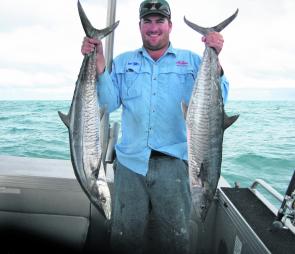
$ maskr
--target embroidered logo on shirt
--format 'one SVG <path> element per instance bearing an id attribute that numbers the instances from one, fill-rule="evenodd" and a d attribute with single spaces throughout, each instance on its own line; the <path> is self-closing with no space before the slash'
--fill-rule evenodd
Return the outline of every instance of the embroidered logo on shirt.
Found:
<path id="1" fill-rule="evenodd" d="M 188 64 L 189 63 L 183 60 L 180 60 L 176 62 L 176 65 L 179 66 L 187 66 Z"/>
<path id="2" fill-rule="evenodd" d="M 136 66 L 140 64 L 137 62 L 128 62 L 127 65 L 131 65 Z"/>
<path id="3" fill-rule="evenodd" d="M 132 66 L 137 66 L 140 64 L 137 62 L 129 62 L 127 63 L 126 72 L 134 72 L 134 68 L 133 70 Z"/>

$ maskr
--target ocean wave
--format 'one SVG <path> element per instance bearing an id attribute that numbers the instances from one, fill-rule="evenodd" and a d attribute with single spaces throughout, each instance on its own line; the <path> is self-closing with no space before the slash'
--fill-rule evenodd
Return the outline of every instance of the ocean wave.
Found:
<path id="1" fill-rule="evenodd" d="M 239 113 L 240 117 L 236 123 L 225 131 L 224 142 L 222 168 L 222 174 L 232 185 L 236 180 L 243 186 L 249 186 L 255 178 L 263 178 L 283 194 L 293 171 L 295 167 L 295 102 L 264 102 L 230 101 L 226 106 L 226 112 L 230 115 Z M 69 143 L 68 138 L 68 130 L 61 121 L 58 116 L 57 111 L 68 112 L 71 101 L 0 101 L 0 154 L 7 155 L 45 158 L 60 159 L 70 159 Z M 110 115 L 110 122 L 120 122 L 121 112 L 121 108 Z"/>

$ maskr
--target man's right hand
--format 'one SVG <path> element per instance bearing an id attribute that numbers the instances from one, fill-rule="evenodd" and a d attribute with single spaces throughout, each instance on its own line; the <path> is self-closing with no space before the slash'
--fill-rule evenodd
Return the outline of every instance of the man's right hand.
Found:
<path id="1" fill-rule="evenodd" d="M 90 54 L 90 53 L 94 51 L 95 47 L 96 49 L 96 64 L 98 75 L 102 74 L 104 71 L 106 66 L 105 59 L 103 52 L 103 48 L 101 40 L 99 40 L 92 38 L 84 37 L 84 38 L 81 49 L 81 53 L 84 55 Z"/>

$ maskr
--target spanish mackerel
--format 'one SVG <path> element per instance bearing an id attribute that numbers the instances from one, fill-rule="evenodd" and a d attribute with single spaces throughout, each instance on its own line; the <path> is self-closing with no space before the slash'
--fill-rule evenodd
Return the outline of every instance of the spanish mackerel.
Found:
<path id="1" fill-rule="evenodd" d="M 102 110 L 100 115 L 96 87 L 96 49 L 92 53 L 85 55 L 79 73 L 70 109 L 68 115 L 58 112 L 61 119 L 68 128 L 71 157 L 74 172 L 79 183 L 90 200 L 103 214 L 108 219 L 110 219 L 111 211 L 111 198 L 105 175 L 105 171 L 103 167 L 103 156 L 106 149 L 103 145 L 100 129 L 104 129 L 104 125 L 108 124 L 108 122 L 100 121 L 106 112 L 106 108 Z M 118 26 L 118 22 L 102 30 L 95 29 L 89 21 L 79 1 L 78 2 L 78 9 L 81 22 L 87 37 L 96 38 L 100 40 L 112 32 Z"/>
<path id="2" fill-rule="evenodd" d="M 199 220 L 204 221 L 211 203 L 215 194 L 221 171 L 222 153 L 222 147 L 224 130 L 232 124 L 238 118 L 238 114 L 228 118 L 224 112 L 224 107 L 222 95 L 220 73 L 217 52 L 212 48 L 206 46 L 204 52 L 201 65 L 199 70 L 197 79 L 194 86 L 188 108 L 184 109 L 186 112 L 187 138 L 188 144 L 188 159 L 190 187 L 193 206 Z M 225 27 L 237 16 L 238 9 L 233 15 L 215 27 L 205 28 L 192 23 L 184 18 L 185 23 L 192 28 L 203 35 L 207 34 L 214 31 L 219 32 Z"/>

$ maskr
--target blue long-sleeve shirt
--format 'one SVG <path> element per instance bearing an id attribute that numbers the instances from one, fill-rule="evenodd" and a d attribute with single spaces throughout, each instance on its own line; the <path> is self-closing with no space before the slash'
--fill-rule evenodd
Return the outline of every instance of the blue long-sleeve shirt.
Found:
<path id="1" fill-rule="evenodd" d="M 166 52 L 161 58 L 156 61 L 152 59 L 144 48 L 129 52 L 123 53 L 114 59 L 111 74 L 106 71 L 99 76 L 97 84 L 98 96 L 100 105 L 107 105 L 109 112 L 114 111 L 122 105 L 122 119 L 121 127 L 122 133 L 121 142 L 116 145 L 116 154 L 120 163 L 137 173 L 144 175 L 147 173 L 150 154 L 152 149 L 187 161 L 187 151 L 186 128 L 185 122 L 181 107 L 182 100 L 188 105 L 198 70 L 201 63 L 201 58 L 196 54 L 187 50 L 175 49 L 170 45 Z M 228 90 L 228 82 L 224 76 L 221 79 L 224 102 L 227 100 Z"/>

